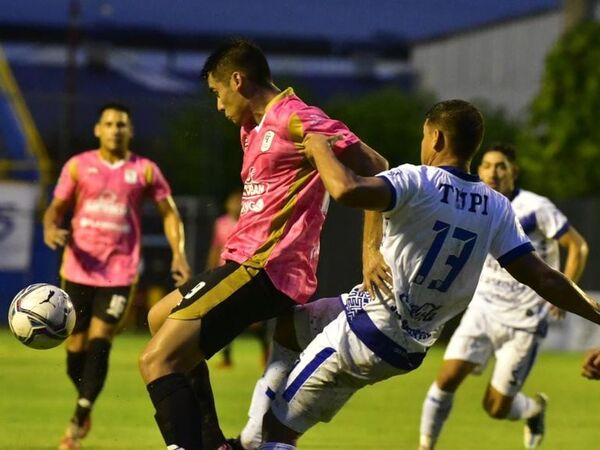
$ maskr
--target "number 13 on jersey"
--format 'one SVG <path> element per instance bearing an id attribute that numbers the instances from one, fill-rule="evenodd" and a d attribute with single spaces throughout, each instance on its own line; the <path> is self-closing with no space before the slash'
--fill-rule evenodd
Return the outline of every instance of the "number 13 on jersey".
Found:
<path id="1" fill-rule="evenodd" d="M 445 293 L 459 274 L 471 254 L 477 239 L 477 234 L 459 227 L 454 227 L 451 238 L 464 242 L 462 249 L 458 255 L 449 255 L 444 264 L 451 266 L 451 269 L 443 280 L 437 279 L 431 280 L 427 286 L 428 289 L 434 289 Z M 437 220 L 432 228 L 436 235 L 416 275 L 413 280 L 414 283 L 420 285 L 424 284 L 428 276 L 438 257 L 443 244 L 452 228 L 450 224 Z"/>

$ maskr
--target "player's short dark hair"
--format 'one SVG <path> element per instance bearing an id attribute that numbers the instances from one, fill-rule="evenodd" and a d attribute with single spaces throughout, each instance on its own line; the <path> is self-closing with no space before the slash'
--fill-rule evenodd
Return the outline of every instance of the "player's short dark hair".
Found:
<path id="1" fill-rule="evenodd" d="M 468 102 L 463 100 L 454 99 L 440 102 L 436 104 L 424 115 L 431 125 L 438 127 L 442 130 L 452 145 L 453 150 L 461 156 L 467 159 L 472 158 L 480 147 L 484 133 L 484 120 L 482 114 L 475 106 Z"/>
<path id="2" fill-rule="evenodd" d="M 517 156 L 516 148 L 510 144 L 502 143 L 498 142 L 493 144 L 489 146 L 483 151 L 482 156 L 489 152 L 496 151 L 501 153 L 507 158 L 509 162 L 514 163 L 516 162 Z"/>
<path id="3" fill-rule="evenodd" d="M 201 77 L 206 80 L 209 74 L 220 80 L 225 80 L 235 71 L 243 72 L 248 79 L 261 86 L 269 86 L 272 82 L 271 72 L 266 57 L 260 48 L 254 43 L 246 39 L 237 38 L 228 40 L 223 43 L 215 50 L 210 54 L 205 63 L 201 72 Z"/>
<path id="4" fill-rule="evenodd" d="M 103 104 L 98 110 L 98 120 L 106 110 L 115 110 L 121 112 L 126 113 L 130 120 L 131 120 L 131 113 L 129 108 L 123 104 L 118 102 L 110 102 Z"/>

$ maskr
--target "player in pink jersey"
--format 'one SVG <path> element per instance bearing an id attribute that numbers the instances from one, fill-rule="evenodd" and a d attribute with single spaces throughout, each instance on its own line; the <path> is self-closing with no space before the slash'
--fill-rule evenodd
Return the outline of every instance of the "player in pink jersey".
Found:
<path id="1" fill-rule="evenodd" d="M 228 239 L 232 235 L 240 216 L 242 194 L 241 190 L 233 190 L 227 197 L 224 204 L 225 209 L 225 213 L 216 218 L 213 227 L 213 234 L 210 247 L 208 253 L 206 268 L 213 269 L 224 264 L 225 261 L 222 257 L 222 252 Z M 265 364 L 268 357 L 269 347 L 269 342 L 267 330 L 267 322 L 260 322 L 251 325 L 250 329 L 260 342 L 262 355 L 263 364 Z M 228 344 L 221 353 L 223 359 L 218 366 L 222 368 L 229 368 L 233 366 L 233 361 L 231 356 L 232 344 Z"/>
<path id="2" fill-rule="evenodd" d="M 182 285 L 189 278 L 190 270 L 184 251 L 183 226 L 166 180 L 155 163 L 131 152 L 128 147 L 133 131 L 128 109 L 121 104 L 111 103 L 102 107 L 94 131 L 100 143 L 99 149 L 87 151 L 72 157 L 64 166 L 54 192 L 54 197 L 43 218 L 45 243 L 53 249 L 65 246 L 60 273 L 63 287 L 70 295 L 77 313 L 75 329 L 67 341 L 67 372 L 78 392 L 77 407 L 58 448 L 67 450 L 80 448 L 80 441 L 89 431 L 91 409 L 105 382 L 111 344 L 131 301 L 137 279 L 140 256 L 141 226 L 141 206 L 147 196 L 156 203 L 163 219 L 165 233 L 173 254 L 171 268 L 176 285 Z M 71 231 L 61 227 L 64 215 L 72 207 Z"/>
<path id="3" fill-rule="evenodd" d="M 364 174 L 375 174 L 387 167 L 386 160 L 364 144 L 340 122 L 331 119 L 321 110 L 306 104 L 289 88 L 282 91 L 274 85 L 266 58 L 258 47 L 244 40 L 234 40 L 226 43 L 209 56 L 202 72 L 217 99 L 217 108 L 234 123 L 241 126 L 241 143 L 244 154 L 241 176 L 244 186 L 240 219 L 235 232 L 227 242 L 223 251 L 224 265 L 195 277 L 184 286 L 166 296 L 150 313 L 150 324 L 155 334 L 140 357 L 140 369 L 156 411 L 155 417 L 168 448 L 188 450 L 226 448 L 215 417 L 211 419 L 213 404 L 205 361 L 252 323 L 291 312 L 293 305 L 305 303 L 315 291 L 320 233 L 327 209 L 328 195 L 318 174 L 301 152 L 303 139 L 309 131 L 342 136 L 334 145 L 334 151 L 343 163 Z M 382 219 L 376 213 L 367 217 L 366 228 Z M 378 255 L 375 245 L 369 251 Z"/>

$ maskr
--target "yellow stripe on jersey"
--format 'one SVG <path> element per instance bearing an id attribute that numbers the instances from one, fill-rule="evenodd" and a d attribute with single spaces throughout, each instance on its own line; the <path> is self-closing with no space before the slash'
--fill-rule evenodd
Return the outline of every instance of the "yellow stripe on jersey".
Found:
<path id="1" fill-rule="evenodd" d="M 240 266 L 233 272 L 227 276 L 195 301 L 188 306 L 171 313 L 168 317 L 173 319 L 184 320 L 192 320 L 204 317 L 209 312 L 253 279 L 260 271 L 251 267 Z"/>
<path id="2" fill-rule="evenodd" d="M 290 87 L 288 87 L 273 98 L 267 103 L 263 116 L 264 117 L 273 105 L 274 105 L 285 97 L 295 95 L 294 90 Z"/>
<path id="3" fill-rule="evenodd" d="M 152 166 L 151 164 L 147 164 L 144 169 L 144 181 L 145 179 L 146 186 L 150 186 L 152 184 L 154 175 Z"/>
<path id="4" fill-rule="evenodd" d="M 303 141 L 304 137 L 304 126 L 298 115 L 294 112 L 290 117 L 288 125 L 288 131 L 290 135 L 291 140 L 296 145 L 297 149 Z"/>
<path id="5" fill-rule="evenodd" d="M 266 264 L 267 260 L 284 232 L 287 222 L 291 216 L 298 199 L 298 195 L 301 190 L 311 179 L 314 174 L 314 169 L 306 162 L 305 166 L 297 173 L 295 181 L 291 184 L 287 194 L 287 201 L 279 211 L 273 218 L 270 228 L 270 232 L 265 242 L 256 250 L 254 255 L 248 260 L 242 264 L 252 267 L 261 268 Z"/>
<path id="6" fill-rule="evenodd" d="M 69 164 L 68 170 L 71 177 L 73 181 L 77 182 L 78 180 L 78 175 L 77 164 L 75 160 L 71 160 Z"/>

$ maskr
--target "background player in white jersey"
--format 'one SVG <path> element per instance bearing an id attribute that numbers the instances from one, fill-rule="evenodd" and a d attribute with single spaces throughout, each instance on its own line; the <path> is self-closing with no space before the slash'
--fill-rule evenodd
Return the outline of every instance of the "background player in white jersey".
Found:
<path id="1" fill-rule="evenodd" d="M 505 270 L 501 268 L 492 256 L 488 256 L 474 297 L 447 347 L 439 374 L 426 395 L 421 418 L 420 450 L 432 450 L 452 407 L 454 393 L 469 373 L 483 369 L 493 353 L 497 359 L 494 371 L 483 400 L 484 409 L 493 419 L 526 420 L 524 440 L 525 448 L 536 448 L 544 435 L 545 394 L 539 394 L 532 399 L 520 392 L 533 365 L 541 339 L 545 336 L 549 311 L 557 318 L 565 313 L 548 303 L 528 287 L 518 282 Z M 584 270 L 588 251 L 586 242 L 565 217 L 548 199 L 515 186 L 518 170 L 515 160 L 516 153 L 513 147 L 505 145 L 494 145 L 484 153 L 478 172 L 484 182 L 511 200 L 513 210 L 540 257 L 553 268 L 559 268 L 559 244 L 568 251 L 563 274 L 576 283 Z"/>
<path id="2" fill-rule="evenodd" d="M 468 173 L 471 160 L 480 145 L 483 133 L 483 118 L 475 107 L 460 99 L 435 104 L 426 116 L 421 149 L 422 166 L 403 165 L 374 177 L 360 177 L 340 164 L 331 149 L 332 139 L 310 134 L 305 140 L 305 154 L 316 165 L 329 192 L 336 200 L 349 206 L 384 212 L 384 234 L 381 251 L 393 274 L 393 296 L 378 294 L 373 300 L 357 286 L 347 297 L 344 312 L 331 322 L 306 348 L 288 378 L 285 388 L 276 393 L 272 405 L 263 422 L 264 442 L 260 449 L 294 450 L 298 438 L 316 423 L 330 420 L 357 389 L 384 379 L 416 369 L 448 320 L 464 309 L 471 299 L 487 254 L 491 253 L 510 273 L 558 306 L 600 323 L 600 304 L 587 296 L 561 273 L 549 267 L 533 252 L 533 248 L 515 217 L 508 200 Z"/>

